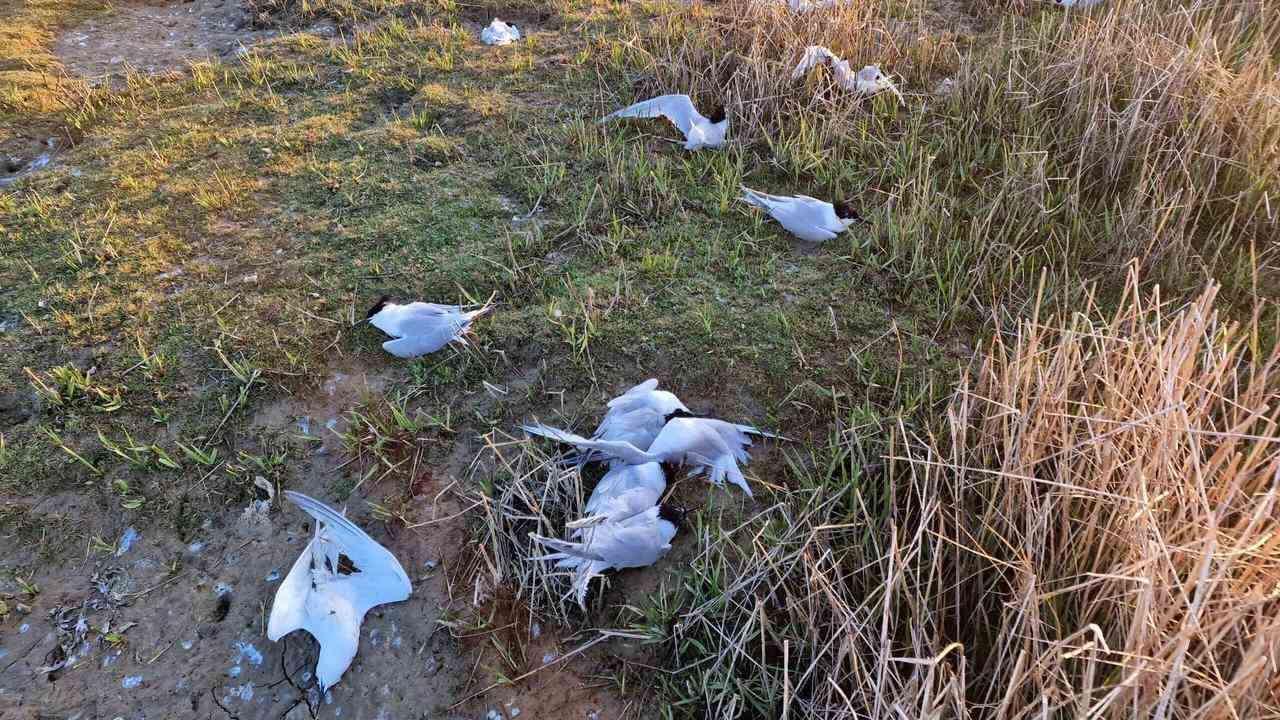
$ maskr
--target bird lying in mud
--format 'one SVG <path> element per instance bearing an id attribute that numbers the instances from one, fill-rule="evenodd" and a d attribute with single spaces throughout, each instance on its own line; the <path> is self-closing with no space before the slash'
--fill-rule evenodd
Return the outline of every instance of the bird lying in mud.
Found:
<path id="1" fill-rule="evenodd" d="M 585 598 L 590 580 L 610 569 L 635 568 L 654 564 L 671 549 L 670 543 L 676 533 L 678 518 L 665 507 L 652 506 L 643 512 L 620 521 L 604 523 L 584 530 L 582 541 L 574 542 L 548 538 L 530 532 L 531 539 L 556 552 L 533 558 L 531 560 L 555 560 L 557 567 L 573 569 L 572 591 L 576 596 L 579 606 L 585 610 Z"/>
<path id="2" fill-rule="evenodd" d="M 752 493 L 738 465 L 750 460 L 746 449 L 752 445 L 751 436 L 778 437 L 750 426 L 733 424 L 718 419 L 697 417 L 674 417 L 666 422 L 647 450 L 643 450 L 626 441 L 589 439 L 563 430 L 540 424 L 520 426 L 528 434 L 544 437 L 576 447 L 581 452 L 591 452 L 630 465 L 661 463 L 692 466 L 695 474 L 705 472 L 714 485 L 722 487 L 726 479 L 739 487 L 751 498 Z"/>
<path id="3" fill-rule="evenodd" d="M 750 189 L 743 186 L 741 200 L 763 209 L 789 232 L 803 240 L 811 242 L 821 242 L 832 239 L 856 223 L 865 223 L 849 201 L 840 201 L 834 204 L 803 195 L 791 196 L 775 196 Z"/>
<path id="4" fill-rule="evenodd" d="M 648 118 L 665 117 L 684 134 L 686 141 L 684 148 L 689 151 L 704 148 L 718 148 L 723 146 L 729 123 L 723 106 L 718 104 L 707 118 L 698 112 L 689 96 L 674 94 L 660 96 L 634 104 L 603 117 L 597 122 L 602 123 L 619 118 Z"/>
<path id="5" fill-rule="evenodd" d="M 511 44 L 519 40 L 521 36 L 519 29 L 513 24 L 508 24 L 495 17 L 489 25 L 481 31 L 480 38 L 484 44 L 498 46 Z"/>
<path id="6" fill-rule="evenodd" d="M 871 96 L 884 91 L 889 91 L 896 95 L 900 103 L 906 105 L 901 93 L 889 77 L 883 73 L 877 65 L 868 65 L 854 73 L 848 61 L 842 59 L 824 46 L 810 46 L 805 49 L 799 62 L 792 73 L 792 79 L 797 80 L 819 65 L 828 65 L 831 69 L 838 85 L 848 91 L 862 95 Z"/>
<path id="7" fill-rule="evenodd" d="M 456 343 L 465 346 L 472 321 L 490 310 L 488 305 L 472 311 L 465 311 L 459 306 L 414 302 L 402 305 L 392 301 L 390 297 L 383 295 L 367 313 L 364 320 L 396 339 L 382 343 L 383 349 L 399 358 L 414 358 L 434 352 L 451 343 Z"/>
<path id="8" fill-rule="evenodd" d="M 298 492 L 286 491 L 284 495 L 316 520 L 315 534 L 292 567 L 276 593 L 267 627 L 267 637 L 274 642 L 296 629 L 304 629 L 321 645 L 315 675 L 322 691 L 335 685 L 350 665 L 358 650 L 361 624 L 367 612 L 378 605 L 406 600 L 411 594 L 410 580 L 394 556 L 341 514 L 324 504 Z M 344 558 L 353 568 L 343 565 Z"/>

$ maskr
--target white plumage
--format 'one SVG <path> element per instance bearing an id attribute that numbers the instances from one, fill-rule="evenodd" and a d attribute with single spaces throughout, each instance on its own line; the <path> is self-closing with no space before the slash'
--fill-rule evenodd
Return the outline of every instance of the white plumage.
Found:
<path id="1" fill-rule="evenodd" d="M 395 339 L 382 343 L 383 349 L 399 358 L 414 358 L 434 352 L 454 342 L 465 346 L 472 321 L 490 310 L 488 306 L 466 312 L 459 306 L 420 302 L 397 304 L 383 297 L 368 313 L 366 318 L 370 323 Z"/>
<path id="2" fill-rule="evenodd" d="M 741 488 L 750 497 L 752 493 L 738 466 L 739 462 L 745 463 L 750 458 L 745 449 L 752 444 L 751 435 L 765 435 L 754 427 L 729 423 L 718 419 L 678 417 L 667 422 L 647 450 L 641 450 L 631 443 L 624 441 L 592 440 L 566 431 L 539 424 L 521 426 L 525 432 L 575 446 L 580 451 L 591 451 L 633 465 L 656 462 L 692 466 L 696 472 L 706 472 L 710 481 L 717 486 L 723 486 L 725 479 Z"/>
<path id="3" fill-rule="evenodd" d="M 268 622 L 267 637 L 274 642 L 294 630 L 304 629 L 318 641 L 320 648 L 315 675 L 323 691 L 337 683 L 357 653 L 361 624 L 367 612 L 377 605 L 405 600 L 412 593 L 409 578 L 393 555 L 334 509 L 301 493 L 286 491 L 284 495 L 316 520 L 315 535 L 294 564 L 277 591 Z M 348 575 L 340 565 L 342 555 L 356 567 Z"/>
<path id="4" fill-rule="evenodd" d="M 743 187 L 741 200 L 765 210 L 787 230 L 801 239 L 811 242 L 821 242 L 832 239 L 860 220 L 856 212 L 842 204 L 843 218 L 833 204 L 804 195 L 788 196 L 771 195 Z"/>
<path id="5" fill-rule="evenodd" d="M 888 76 L 883 73 L 877 65 L 868 65 L 855 72 L 847 61 L 842 59 L 824 46 L 809 46 L 804 51 L 799 62 L 792 73 L 792 80 L 800 79 L 817 65 L 829 65 L 837 83 L 847 91 L 869 96 L 885 91 L 890 91 L 896 95 L 901 104 L 906 104 L 900 91 Z"/>
<path id="6" fill-rule="evenodd" d="M 637 103 L 612 113 L 601 119 L 600 123 L 619 118 L 648 118 L 665 117 L 685 135 L 685 149 L 718 148 L 724 144 L 728 121 L 723 107 L 717 107 L 708 119 L 698 112 L 689 96 L 674 94 L 661 96 Z"/>
<path id="7" fill-rule="evenodd" d="M 583 518 L 565 525 L 574 531 L 571 535 L 575 537 L 581 535 L 582 529 L 603 523 L 620 522 L 657 505 L 667 485 L 665 475 L 659 463 L 646 463 L 638 465 L 615 464 L 597 484 L 585 506 Z"/>
<path id="8" fill-rule="evenodd" d="M 517 27 L 513 24 L 508 24 L 498 19 L 494 18 L 489 26 L 482 30 L 480 36 L 481 41 L 487 45 L 507 45 L 519 40 L 521 36 Z"/>
<path id="9" fill-rule="evenodd" d="M 590 580 L 609 569 L 642 567 L 653 564 L 671 549 L 670 543 L 676 532 L 675 525 L 661 517 L 659 508 L 655 506 L 621 521 L 602 524 L 585 530 L 581 541 L 573 542 L 545 537 L 531 533 L 529 537 L 556 552 L 532 559 L 537 560 L 557 560 L 557 566 L 574 570 L 573 590 L 581 607 L 585 608 L 585 598 Z"/>

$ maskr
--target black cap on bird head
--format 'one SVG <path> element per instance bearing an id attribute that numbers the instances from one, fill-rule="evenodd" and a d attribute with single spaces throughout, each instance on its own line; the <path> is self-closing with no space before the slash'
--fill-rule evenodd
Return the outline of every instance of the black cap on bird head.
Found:
<path id="1" fill-rule="evenodd" d="M 658 512 L 660 519 L 668 521 L 677 528 L 683 527 L 686 514 L 685 510 L 664 503 L 658 506 Z"/>
<path id="2" fill-rule="evenodd" d="M 678 408 L 664 416 L 664 424 L 676 418 L 694 418 L 700 417 L 682 408 Z"/>
<path id="3" fill-rule="evenodd" d="M 370 319 L 384 308 L 393 299 L 388 295 L 383 294 L 368 311 L 365 318 L 366 320 Z"/>
<path id="4" fill-rule="evenodd" d="M 842 200 L 833 203 L 834 211 L 838 218 L 845 220 L 850 220 L 866 224 L 870 223 L 859 214 L 851 201 L 847 200 Z"/>
<path id="5" fill-rule="evenodd" d="M 719 123 L 725 120 L 727 116 L 725 107 L 721 104 L 717 104 L 711 111 L 707 118 L 713 123 Z"/>

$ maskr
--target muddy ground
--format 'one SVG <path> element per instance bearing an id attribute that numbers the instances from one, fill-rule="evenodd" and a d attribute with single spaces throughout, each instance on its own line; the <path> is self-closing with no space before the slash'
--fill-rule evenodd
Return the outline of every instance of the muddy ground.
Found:
<path id="1" fill-rule="evenodd" d="M 180 2 L 118 2 L 110 12 L 92 18 L 62 35 L 55 44 L 55 52 L 69 74 L 95 81 L 121 78 L 128 68 L 144 74 L 157 74 L 181 69 L 189 63 L 229 57 L 273 35 L 273 31 L 252 29 L 251 22 L 238 0 L 192 0 Z"/>
<path id="2" fill-rule="evenodd" d="M 577 645 L 538 624 L 521 623 L 519 671 L 539 670 L 518 684 L 484 693 L 496 667 L 511 673 L 487 647 L 487 632 L 452 631 L 440 622 L 474 610 L 474 588 L 455 586 L 469 537 L 458 504 L 438 490 L 462 478 L 476 451 L 471 439 L 460 434 L 446 467 L 438 469 L 413 503 L 425 509 L 421 528 L 375 519 L 358 489 L 347 505 L 348 514 L 399 559 L 414 584 L 409 601 L 377 607 L 363 622 L 360 652 L 340 683 L 323 697 L 311 677 L 318 645 L 302 630 L 273 643 L 264 636 L 274 591 L 313 533 L 309 516 L 268 493 L 201 527 L 191 542 L 182 543 L 168 533 L 105 524 L 115 541 L 114 553 L 98 554 L 41 578 L 41 592 L 28 606 L 15 601 L 8 621 L 0 626 L 0 718 L 153 718 L 178 717 L 391 719 L 396 718 L 613 718 L 625 715 L 625 706 L 604 683 L 584 679 L 600 671 L 604 656 L 587 654 L 562 660 Z M 400 380 L 394 373 L 348 366 L 336 371 L 311 395 L 284 398 L 259 409 L 251 426 L 312 439 L 294 489 L 326 500 L 348 457 L 338 434 L 347 430 L 345 412 L 362 399 Z M 12 598 L 22 597 L 17 586 L 0 588 Z"/>

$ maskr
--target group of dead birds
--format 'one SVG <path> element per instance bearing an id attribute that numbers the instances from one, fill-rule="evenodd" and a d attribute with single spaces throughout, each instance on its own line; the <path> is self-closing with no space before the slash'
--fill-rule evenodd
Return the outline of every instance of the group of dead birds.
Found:
<path id="1" fill-rule="evenodd" d="M 573 448 L 556 461 L 581 467 L 598 462 L 606 470 L 585 504 L 582 517 L 566 523 L 564 539 L 531 534 L 531 539 L 551 552 L 532 559 L 551 562 L 571 574 L 570 592 L 583 608 L 590 580 L 608 570 L 652 565 L 670 550 L 679 519 L 660 502 L 667 488 L 667 468 L 685 467 L 694 475 L 703 474 L 718 488 L 729 482 L 751 497 L 751 489 L 741 471 L 755 437 L 777 437 L 752 426 L 694 415 L 678 397 L 650 378 L 609 401 L 604 417 L 589 438 L 538 423 L 521 426 L 524 432 Z M 287 490 L 284 496 L 315 519 L 314 535 L 278 589 L 266 630 L 272 641 L 300 628 L 317 638 L 320 648 L 315 676 L 323 691 L 333 686 L 348 668 L 358 649 L 361 622 L 371 607 L 408 598 L 413 588 L 398 559 L 339 512 L 303 494 Z M 398 303 L 384 296 L 367 312 L 365 321 L 392 337 L 381 346 L 399 358 L 417 358 L 453 344 L 467 345 L 473 321 L 491 309 L 489 305 L 474 309 L 424 302 Z M 742 187 L 743 200 L 766 211 L 788 231 L 805 241 L 820 242 L 833 238 L 861 219 L 849 202 L 830 203 L 803 195 L 777 196 Z M 684 134 L 686 150 L 723 147 L 729 123 L 723 106 L 703 117 L 687 95 L 671 94 L 640 102 L 605 116 L 600 122 L 624 118 L 666 118 Z M 827 65 L 841 88 L 865 97 L 888 91 L 903 99 L 891 80 L 872 64 L 857 71 L 825 47 L 806 47 L 791 76 L 797 80 L 819 65 Z M 507 44 L 519 40 L 519 30 L 495 19 L 482 38 L 486 44 Z M 789 0 L 793 10 L 805 12 L 835 0 Z"/>
<path id="2" fill-rule="evenodd" d="M 650 378 L 609 401 L 604 417 L 590 438 L 538 423 L 521 426 L 528 435 L 546 437 L 574 449 L 556 461 L 580 467 L 599 462 L 608 468 L 585 504 L 582 517 L 566 523 L 564 539 L 531 534 L 531 539 L 552 551 L 533 560 L 553 562 L 572 576 L 570 592 L 583 609 L 590 580 L 611 569 L 643 567 L 654 563 L 670 550 L 678 521 L 660 502 L 667 487 L 667 468 L 685 466 L 694 474 L 705 474 L 716 487 L 730 482 L 751 497 L 751 490 L 738 464 L 747 462 L 754 437 L 777 437 L 753 427 L 695 415 L 674 393 L 658 389 L 658 381 Z M 315 526 L 313 537 L 278 588 L 267 626 L 267 636 L 274 641 L 299 628 L 308 631 L 321 646 L 314 675 L 323 691 L 335 685 L 357 653 L 362 619 L 373 606 L 408 599 L 412 589 L 408 576 L 395 557 L 337 510 L 298 492 L 285 491 L 285 497 L 313 517 Z M 367 311 L 364 321 L 392 337 L 382 347 L 395 356 L 412 359 L 454 344 L 467 345 L 473 321 L 489 310 L 488 305 L 476 309 L 422 302 L 397 303 L 384 295 Z"/>

